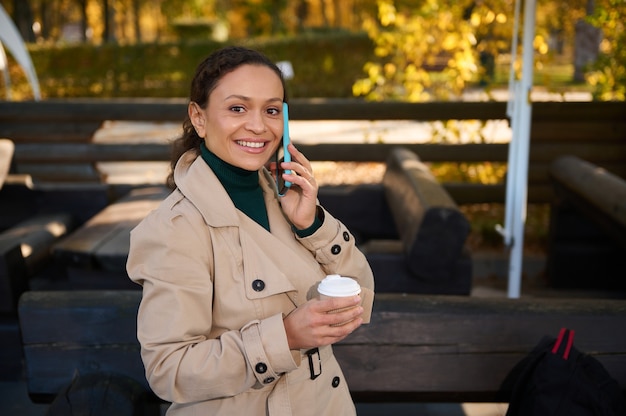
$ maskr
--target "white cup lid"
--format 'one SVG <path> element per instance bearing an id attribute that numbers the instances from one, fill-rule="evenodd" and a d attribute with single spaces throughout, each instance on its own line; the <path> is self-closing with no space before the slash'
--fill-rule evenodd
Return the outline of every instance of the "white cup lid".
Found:
<path id="1" fill-rule="evenodd" d="M 358 295 L 361 291 L 361 287 L 354 279 L 340 276 L 341 275 L 329 275 L 321 281 L 318 287 L 318 292 L 321 294 L 332 297 L 345 297 Z"/>

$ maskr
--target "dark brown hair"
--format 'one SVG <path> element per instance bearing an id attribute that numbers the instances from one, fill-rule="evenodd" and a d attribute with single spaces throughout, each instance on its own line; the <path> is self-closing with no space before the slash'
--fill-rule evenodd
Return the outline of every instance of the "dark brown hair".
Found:
<path id="1" fill-rule="evenodd" d="M 194 102 L 204 110 L 208 104 L 209 97 L 221 78 L 241 66 L 249 64 L 266 66 L 274 71 L 280 79 L 283 87 L 284 94 L 283 101 L 287 102 L 287 95 L 284 79 L 280 70 L 268 57 L 258 51 L 238 46 L 230 46 L 215 51 L 198 65 L 190 89 L 190 102 Z M 203 141 L 197 134 L 188 115 L 183 123 L 183 134 L 172 142 L 170 170 L 166 183 L 172 189 L 176 187 L 173 176 L 174 168 L 179 158 L 188 150 L 195 149 L 196 153 L 200 155 L 200 146 Z"/>

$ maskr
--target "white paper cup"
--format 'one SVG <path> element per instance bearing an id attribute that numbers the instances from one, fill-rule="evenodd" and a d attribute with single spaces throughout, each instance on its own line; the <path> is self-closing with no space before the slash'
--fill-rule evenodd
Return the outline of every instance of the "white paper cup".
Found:
<path id="1" fill-rule="evenodd" d="M 357 281 L 351 278 L 338 275 L 329 275 L 318 284 L 318 291 L 320 299 L 324 299 L 342 297 L 352 297 L 361 294 L 361 288 Z M 353 308 L 351 307 L 347 308 L 344 308 L 328 311 L 328 313 L 336 313 Z M 348 322 L 344 322 L 334 326 L 339 326 Z"/>
<path id="2" fill-rule="evenodd" d="M 361 288 L 357 281 L 351 278 L 334 274 L 326 276 L 326 278 L 322 280 L 318 286 L 318 294 L 328 297 L 347 297 L 359 295 L 361 291 Z"/>

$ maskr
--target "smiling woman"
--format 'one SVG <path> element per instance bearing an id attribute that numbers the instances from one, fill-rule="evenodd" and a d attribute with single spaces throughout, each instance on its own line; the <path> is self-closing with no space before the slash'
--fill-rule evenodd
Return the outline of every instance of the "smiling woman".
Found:
<path id="1" fill-rule="evenodd" d="M 267 162 L 275 151 L 282 136 L 282 118 L 283 88 L 281 80 L 271 68 L 255 65 L 244 65 L 226 74 L 211 93 L 211 99 L 204 108 L 192 101 L 189 106 L 189 117 L 198 136 L 204 139 L 204 144 L 208 150 L 227 163 L 248 170 L 258 170 Z"/>
<path id="2" fill-rule="evenodd" d="M 172 403 L 167 414 L 215 414 L 284 415 L 355 414 L 355 408 L 342 372 L 330 346 L 348 336 L 364 322 L 372 307 L 374 282 L 371 268 L 346 227 L 318 204 L 319 186 L 312 174 L 311 162 L 291 143 L 288 148 L 292 161 L 281 161 L 282 177 L 293 184 L 284 194 L 278 194 L 276 180 L 265 166 L 274 158 L 284 132 L 286 92 L 280 70 L 266 56 L 247 48 L 229 47 L 216 51 L 199 65 L 192 83 L 188 114 L 181 137 L 175 141 L 169 181 L 173 192 L 132 231 L 127 266 L 129 278 L 144 287 L 136 325 L 148 382 L 157 396 Z M 359 296 L 321 300 L 316 296 L 318 283 L 330 273 L 354 278 L 362 288 Z M 343 312 L 328 314 L 341 308 Z"/>

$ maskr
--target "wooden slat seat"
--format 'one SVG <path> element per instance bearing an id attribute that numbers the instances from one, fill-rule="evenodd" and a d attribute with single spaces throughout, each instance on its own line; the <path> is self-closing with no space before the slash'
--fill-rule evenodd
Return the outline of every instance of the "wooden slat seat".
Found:
<path id="1" fill-rule="evenodd" d="M 562 326 L 576 331 L 576 347 L 598 359 L 618 382 L 622 390 L 626 390 L 626 302 L 622 300 L 543 298 L 516 299 L 404 294 L 377 294 L 370 324 L 364 325 L 343 341 L 333 346 L 355 400 L 366 402 L 507 402 L 506 392 L 500 391 L 500 385 L 509 371 L 546 335 L 555 336 Z M 148 389 L 136 334 L 136 315 L 141 296 L 139 291 L 99 291 L 64 291 L 26 292 L 20 300 L 19 317 L 22 334 L 28 394 L 36 401 L 49 402 L 71 382 L 75 374 L 112 374 L 129 378 Z"/>
<path id="2" fill-rule="evenodd" d="M 165 198 L 169 191 L 165 187 L 157 186 L 156 187 L 138 188 L 106 207 L 66 238 L 54 245 L 53 252 L 56 261 L 66 266 L 88 269 L 97 269 L 116 272 L 124 272 L 129 248 L 130 231 L 151 211 Z"/>

